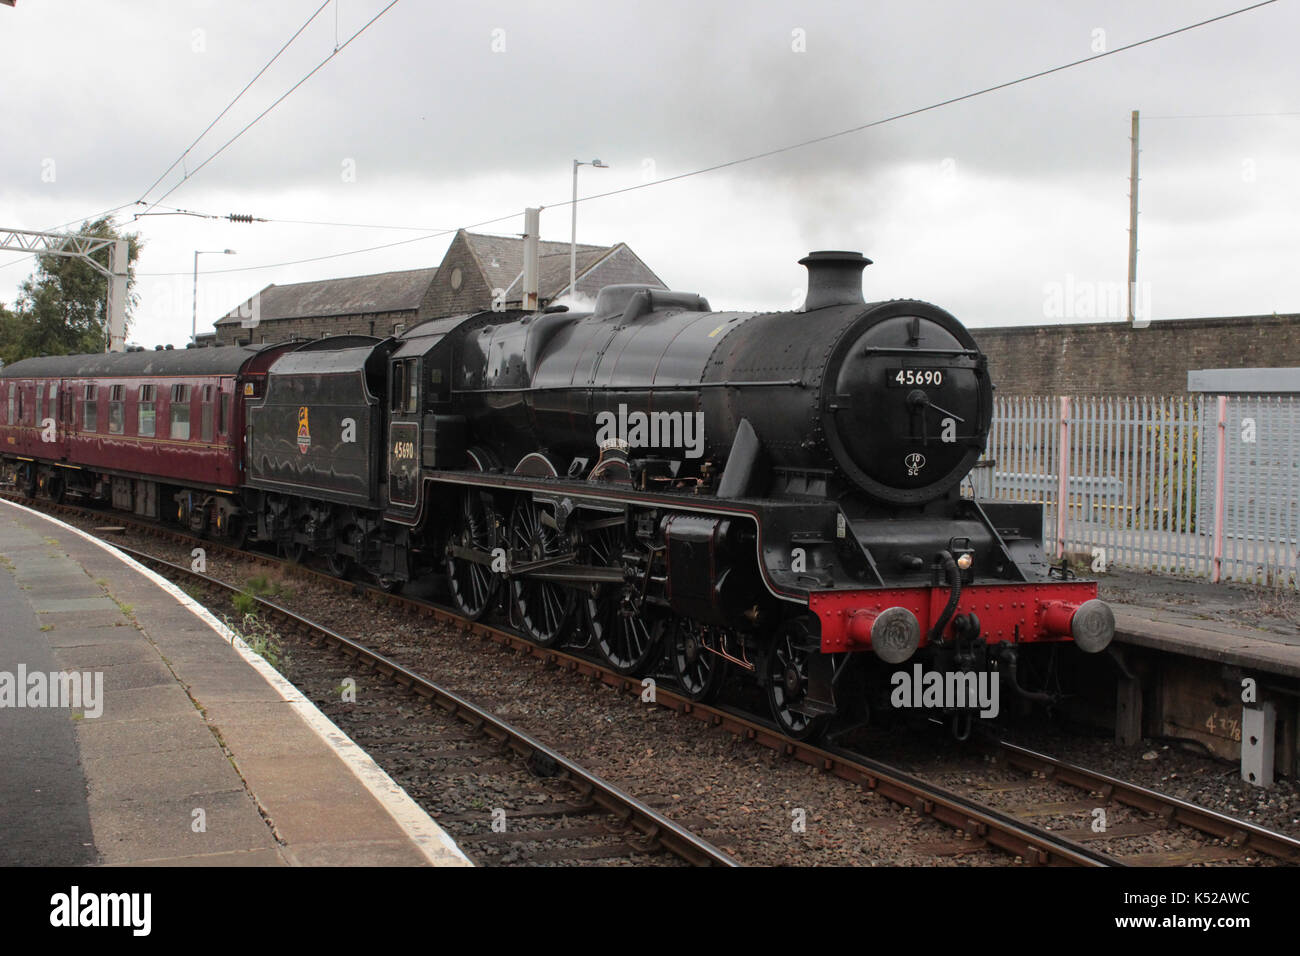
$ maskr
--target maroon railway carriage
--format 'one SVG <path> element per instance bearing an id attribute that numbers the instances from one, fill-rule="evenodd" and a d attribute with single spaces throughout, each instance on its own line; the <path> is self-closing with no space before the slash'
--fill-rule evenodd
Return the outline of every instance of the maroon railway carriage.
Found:
<path id="1" fill-rule="evenodd" d="M 236 533 L 237 493 L 243 483 L 244 398 L 260 395 L 268 366 L 292 345 L 168 350 L 31 358 L 0 369 L 0 459 L 16 468 L 21 489 L 56 500 L 69 496 L 111 502 L 114 507 L 144 516 L 174 518 L 197 530 L 209 530 L 226 537 Z"/>

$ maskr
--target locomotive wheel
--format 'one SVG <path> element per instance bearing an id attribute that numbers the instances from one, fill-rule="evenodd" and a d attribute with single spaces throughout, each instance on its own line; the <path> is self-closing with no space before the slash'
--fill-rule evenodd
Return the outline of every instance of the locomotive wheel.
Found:
<path id="1" fill-rule="evenodd" d="M 629 586 L 598 582 L 590 586 L 585 601 L 585 609 L 590 633 L 597 649 L 612 669 L 623 675 L 641 676 L 661 657 L 664 622 L 662 616 L 648 617 L 635 601 L 636 591 Z M 601 567 L 621 567 L 624 547 L 624 536 L 620 528 L 601 528 L 591 535 L 586 555 L 587 563 Z"/>
<path id="2" fill-rule="evenodd" d="M 718 637 L 711 628 L 683 618 L 676 618 L 673 623 L 669 645 L 669 656 L 679 687 L 686 696 L 696 702 L 707 703 L 715 699 L 722 683 L 726 668 L 726 660 L 709 648 L 717 648 Z"/>
<path id="3" fill-rule="evenodd" d="M 807 696 L 809 665 L 812 655 L 817 653 L 815 640 L 804 622 L 796 620 L 788 623 L 777 632 L 767 658 L 768 678 L 768 698 L 775 721 L 785 735 L 798 740 L 807 740 L 815 737 L 825 729 L 828 721 L 826 716 L 809 716 L 796 709 Z"/>
<path id="4" fill-rule="evenodd" d="M 45 496 L 53 502 L 57 504 L 62 503 L 65 499 L 65 488 L 63 479 L 58 474 L 52 474 L 45 480 L 44 489 Z"/>
<path id="5" fill-rule="evenodd" d="M 243 514 L 225 515 L 218 511 L 216 523 L 217 536 L 231 546 L 237 549 L 244 549 L 248 544 L 248 522 Z"/>
<path id="6" fill-rule="evenodd" d="M 577 604 L 577 591 L 555 582 L 520 577 L 511 581 L 512 596 L 522 629 L 531 640 L 544 647 L 556 646 L 565 638 Z M 512 511 L 508 534 L 508 548 L 513 563 L 526 563 L 560 556 L 568 551 L 566 537 L 542 522 L 542 512 L 529 497 L 521 497 Z"/>
<path id="7" fill-rule="evenodd" d="M 26 498 L 35 498 L 37 490 L 37 478 L 35 465 L 31 463 L 18 467 L 17 476 L 17 486 L 20 493 Z"/>
<path id="8" fill-rule="evenodd" d="M 279 544 L 279 551 L 281 556 L 291 563 L 296 564 L 302 564 L 306 559 L 308 552 L 307 545 L 296 542 L 289 542 L 291 543 Z"/>
<path id="9" fill-rule="evenodd" d="M 336 551 L 325 555 L 325 561 L 327 568 L 332 575 L 343 580 L 349 579 L 357 566 L 357 562 L 351 556 L 340 554 Z M 362 538 L 360 530 L 354 525 L 348 525 L 337 533 L 336 548 L 339 542 L 355 547 L 359 544 Z"/>
<path id="10" fill-rule="evenodd" d="M 445 563 L 453 601 L 460 612 L 472 620 L 479 619 L 491 605 L 495 596 L 499 579 L 488 566 L 453 556 L 448 552 Z M 474 491 L 466 491 L 462 497 L 460 519 L 451 532 L 451 543 L 465 549 L 473 549 L 490 553 L 496 546 L 495 519 L 481 495 Z"/>
<path id="11" fill-rule="evenodd" d="M 347 556 L 334 553 L 325 556 L 325 561 L 327 568 L 332 575 L 343 580 L 347 580 L 352 572 L 353 562 L 351 558 Z"/>

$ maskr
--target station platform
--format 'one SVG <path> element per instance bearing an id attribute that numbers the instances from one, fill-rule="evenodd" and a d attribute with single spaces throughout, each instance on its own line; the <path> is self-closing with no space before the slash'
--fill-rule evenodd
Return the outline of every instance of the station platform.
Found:
<path id="1" fill-rule="evenodd" d="M 212 866 L 351 865 L 471 865 L 448 835 L 323 714 L 180 589 L 76 528 L 0 500 L 0 847 L 0 865 L 199 865 Z"/>
<path id="2" fill-rule="evenodd" d="M 1100 578 L 1100 597 L 1112 605 L 1116 618 L 1118 643 L 1300 679 L 1300 592 L 1194 580 L 1128 571 L 1113 571 Z"/>

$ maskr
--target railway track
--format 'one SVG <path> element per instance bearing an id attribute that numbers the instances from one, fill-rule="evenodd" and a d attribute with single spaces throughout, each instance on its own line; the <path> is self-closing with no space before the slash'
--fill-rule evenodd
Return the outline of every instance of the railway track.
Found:
<path id="1" fill-rule="evenodd" d="M 737 866 L 732 858 L 682 826 L 495 715 L 451 691 L 347 637 L 264 598 L 250 596 L 279 633 L 330 650 L 355 663 L 357 669 L 378 676 L 431 705 L 435 727 L 418 727 L 420 738 L 437 740 L 436 758 L 439 773 L 452 776 L 490 777 L 508 789 L 510 777 L 541 778 L 559 781 L 566 786 L 558 797 L 509 811 L 509 829 L 484 829 L 490 818 L 489 808 L 440 815 L 439 820 L 477 864 L 493 860 L 487 849 L 509 843 L 526 848 L 515 856 L 527 863 L 559 863 L 626 858 L 647 858 L 666 852 L 690 864 L 700 866 Z M 246 594 L 239 586 L 146 553 L 118 545 L 120 551 L 169 578 L 187 580 L 231 596 Z"/>
<path id="2" fill-rule="evenodd" d="M 1105 836 L 1079 827 L 1056 832 L 1011 809 L 990 806 L 988 791 L 955 789 L 906 772 L 860 753 L 796 741 L 782 735 L 774 725 L 728 708 L 699 704 L 664 687 L 655 687 L 655 704 L 690 716 L 854 784 L 963 833 L 973 848 L 990 847 L 1031 865 L 1099 866 L 1166 865 L 1176 861 L 1154 854 L 1114 855 L 1092 846 Z M 1106 806 L 1111 801 L 1140 810 L 1166 826 L 1185 826 L 1211 837 L 1288 862 L 1300 861 L 1300 841 L 1053 758 L 1001 741 L 984 741 L 982 746 L 994 748 L 1006 764 L 1081 787 L 1096 797 L 1091 806 Z M 552 648 L 543 648 L 510 631 L 466 619 L 445 607 L 348 581 L 368 599 L 420 617 L 436 619 L 468 636 L 489 640 L 539 660 L 545 666 L 576 674 L 634 696 L 643 694 L 642 679 L 617 674 L 601 662 Z M 150 534 L 227 551 L 267 566 L 289 568 L 294 573 L 338 587 L 345 582 L 330 574 L 254 552 L 239 551 L 172 529 L 113 514 L 112 519 Z M 102 512 L 40 502 L 44 506 L 92 518 L 104 517 Z M 1109 832 L 1109 840 L 1123 836 L 1123 828 Z M 30 500 L 6 494 L 9 499 L 30 505 Z M 189 569 L 174 565 L 178 574 L 193 575 Z M 1184 862 L 1203 862 L 1192 853 Z M 1158 830 L 1156 822 L 1143 821 L 1145 826 Z"/>
<path id="3" fill-rule="evenodd" d="M 1068 828 L 1065 832 L 1077 842 L 1105 845 L 1110 856 L 1129 866 L 1171 866 L 1239 862 L 1262 857 L 1290 864 L 1300 863 L 1300 840 L 1050 755 L 1040 753 L 986 733 L 975 738 L 978 749 L 991 758 L 991 762 L 973 772 L 981 779 L 958 790 L 985 804 L 1009 797 L 1020 806 L 1003 808 L 1016 818 L 1054 819 Z M 1168 850 L 1141 846 L 1152 838 L 1184 844 Z M 942 777 L 963 777 L 973 771 L 969 768 L 950 771 Z"/>

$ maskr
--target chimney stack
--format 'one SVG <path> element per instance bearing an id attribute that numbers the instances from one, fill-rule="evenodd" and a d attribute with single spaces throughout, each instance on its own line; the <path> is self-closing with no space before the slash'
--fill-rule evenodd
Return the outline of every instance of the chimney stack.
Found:
<path id="1" fill-rule="evenodd" d="M 539 307 L 539 230 L 540 208 L 527 208 L 525 212 L 524 255 L 522 285 L 522 301 L 521 308 L 526 311 L 536 311 Z"/>
<path id="2" fill-rule="evenodd" d="M 804 306 L 805 312 L 833 306 L 866 304 L 862 293 L 862 271 L 873 261 L 856 252 L 844 251 L 812 251 L 798 262 L 808 268 L 808 289 Z"/>

